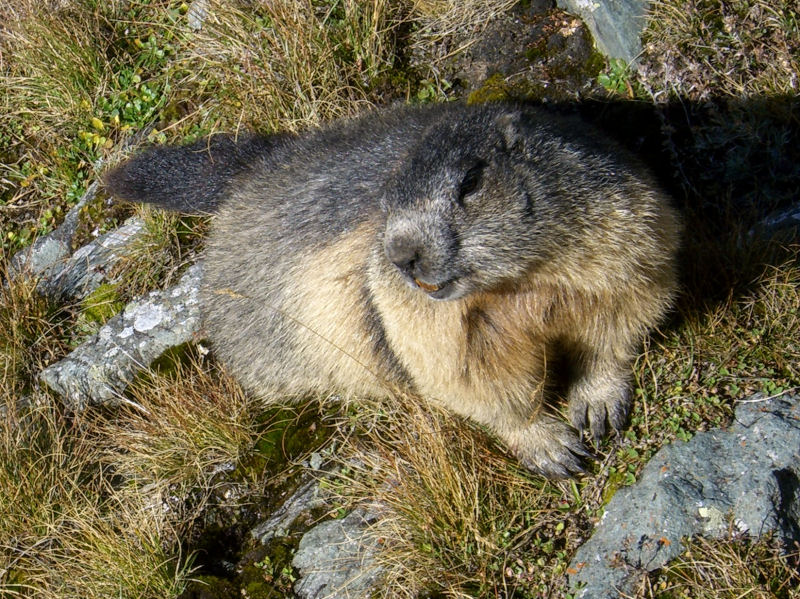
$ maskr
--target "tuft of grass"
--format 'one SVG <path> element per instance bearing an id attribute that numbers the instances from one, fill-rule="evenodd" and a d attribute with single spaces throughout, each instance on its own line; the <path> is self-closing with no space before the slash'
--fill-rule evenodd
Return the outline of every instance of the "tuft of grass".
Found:
<path id="1" fill-rule="evenodd" d="M 428 45 L 458 34 L 460 37 L 468 34 L 464 42 L 467 46 L 477 40 L 478 34 L 487 23 L 500 14 L 510 11 L 518 2 L 514 0 L 411 0 L 412 14 L 417 28 L 413 35 L 412 45 Z"/>
<path id="2" fill-rule="evenodd" d="M 117 597 L 164 599 L 178 597 L 185 587 L 191 573 L 191 559 L 184 559 L 180 552 L 177 536 L 153 505 L 151 495 L 144 494 L 134 497 L 129 493 L 122 498 L 116 495 L 98 504 L 88 501 L 72 503 L 70 512 L 65 514 L 55 538 L 59 548 L 54 551 L 54 564 L 46 579 L 45 589 L 39 596 L 55 599 Z"/>
<path id="3" fill-rule="evenodd" d="M 0 590 L 21 593 L 27 588 L 37 588 L 46 574 L 46 569 L 53 561 L 57 543 L 56 537 L 66 512 L 83 500 L 82 484 L 91 479 L 96 471 L 96 451 L 78 435 L 73 437 L 69 424 L 47 398 L 37 395 L 27 408 L 7 399 L 2 403 L 3 415 L 0 419 L 0 512 L 3 516 L 0 520 Z"/>
<path id="4" fill-rule="evenodd" d="M 66 353 L 65 332 L 66 320 L 64 307 L 55 305 L 36 291 L 37 280 L 28 273 L 17 273 L 12 280 L 7 261 L 0 255 L 0 402 L 13 403 L 32 391 L 36 375 L 47 365 Z"/>
<path id="5" fill-rule="evenodd" d="M 186 497 L 191 491 L 207 496 L 220 472 L 233 470 L 257 441 L 257 410 L 253 400 L 247 396 L 233 379 L 218 368 L 202 364 L 198 356 L 187 355 L 168 360 L 165 372 L 152 371 L 130 387 L 126 404 L 100 423 L 101 434 L 110 441 L 103 461 L 126 481 L 126 485 L 136 489 L 147 489 L 155 495 Z"/>
<path id="6" fill-rule="evenodd" d="M 333 118 L 349 115 L 371 105 L 370 86 L 394 65 L 394 31 L 400 22 L 401 4 L 387 0 L 316 2 L 309 0 L 279 0 L 275 2 L 246 5 L 217 1 L 209 2 L 208 18 L 194 40 L 184 66 L 186 75 L 180 84 L 194 98 L 201 98 L 206 102 L 200 109 L 210 129 L 222 128 L 236 130 L 244 124 L 262 131 L 299 130 Z"/>
<path id="7" fill-rule="evenodd" d="M 0 531 L 0 595 L 11 597 L 41 597 L 47 599 L 98 599 L 111 596 L 160 599 L 177 596 L 185 585 L 188 563 L 176 550 L 176 538 L 143 496 L 122 500 L 113 494 L 110 475 L 101 465 L 101 446 L 95 436 L 89 433 L 88 422 L 65 414 L 45 394 L 35 393 L 25 406 L 5 402 L 3 417 L 0 421 Z"/>
<path id="8" fill-rule="evenodd" d="M 119 295 L 128 300 L 144 294 L 157 288 L 164 288 L 176 282 L 183 270 L 196 259 L 198 251 L 202 244 L 202 237 L 207 227 L 208 218 L 188 216 L 153 208 L 146 205 L 139 205 L 135 210 L 144 223 L 144 233 L 135 239 L 126 253 L 114 270 L 111 277 L 117 281 L 116 287 Z"/>
<path id="9" fill-rule="evenodd" d="M 781 545 L 775 538 L 765 537 L 756 541 L 742 539 L 734 540 L 710 540 L 699 538 L 689 541 L 686 551 L 660 572 L 651 574 L 646 582 L 647 586 L 637 595 L 645 599 L 738 599 L 744 597 L 759 599 L 795 599 L 800 596 L 800 575 L 797 570 L 800 565 L 800 551 L 786 553 Z"/>
<path id="10" fill-rule="evenodd" d="M 392 407 L 360 404 L 357 415 L 350 415 L 364 429 L 358 437 L 346 439 L 340 483 L 332 485 L 344 503 L 366 502 L 374 505 L 381 516 L 370 531 L 382 547 L 378 558 L 386 574 L 380 593 L 387 597 L 413 597 L 429 594 L 444 597 L 514 596 L 531 597 L 554 588 L 565 572 L 567 539 L 575 535 L 577 518 L 571 524 L 556 507 L 566 508 L 577 501 L 570 490 L 570 499 L 549 483 L 529 476 L 485 435 L 465 423 L 414 397 L 399 397 Z"/>

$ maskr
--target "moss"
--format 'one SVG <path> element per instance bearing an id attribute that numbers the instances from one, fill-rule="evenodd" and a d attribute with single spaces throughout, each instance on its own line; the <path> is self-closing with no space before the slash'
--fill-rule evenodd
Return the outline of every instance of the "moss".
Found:
<path id="1" fill-rule="evenodd" d="M 199 359 L 199 352 L 196 344 L 191 342 L 186 342 L 181 344 L 167 349 L 157 358 L 150 364 L 150 370 L 161 375 L 167 375 L 175 373 L 180 366 L 188 365 Z"/>
<path id="2" fill-rule="evenodd" d="M 286 537 L 275 539 L 267 546 L 260 547 L 245 556 L 240 564 L 240 574 L 238 580 L 243 595 L 255 599 L 279 599 L 290 595 L 292 586 L 297 577 L 296 571 L 292 567 L 291 563 L 297 543 Z"/>
<path id="3" fill-rule="evenodd" d="M 486 79 L 482 86 L 468 95 L 467 104 L 479 104 L 489 102 L 506 100 L 510 99 L 510 88 L 504 76 L 499 73 L 495 73 Z"/>
<path id="4" fill-rule="evenodd" d="M 287 463 L 300 457 L 311 449 L 322 446 L 333 433 L 332 427 L 323 424 L 318 411 L 311 409 L 305 410 L 299 414 L 295 408 L 276 408 L 266 411 L 261 419 L 264 432 L 260 436 L 250 457 L 243 462 L 238 475 L 246 479 L 267 469 L 280 469 Z"/>
<path id="5" fill-rule="evenodd" d="M 124 305 L 118 292 L 116 285 L 107 283 L 101 285 L 82 301 L 81 306 L 81 313 L 86 320 L 93 323 L 103 324 L 123 309 Z"/>

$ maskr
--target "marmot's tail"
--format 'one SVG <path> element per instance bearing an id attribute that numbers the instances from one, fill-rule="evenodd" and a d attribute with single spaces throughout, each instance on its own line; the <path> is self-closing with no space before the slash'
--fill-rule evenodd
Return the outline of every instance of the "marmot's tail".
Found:
<path id="1" fill-rule="evenodd" d="M 185 146 L 155 146 L 137 155 L 103 175 L 104 183 L 110 194 L 116 198 L 136 202 L 149 203 L 171 210 L 185 212 L 214 212 L 224 196 L 225 188 L 232 178 L 249 167 L 258 156 L 271 153 L 286 141 L 287 136 L 262 137 L 253 135 L 234 137 L 227 135 L 219 135 Z"/>

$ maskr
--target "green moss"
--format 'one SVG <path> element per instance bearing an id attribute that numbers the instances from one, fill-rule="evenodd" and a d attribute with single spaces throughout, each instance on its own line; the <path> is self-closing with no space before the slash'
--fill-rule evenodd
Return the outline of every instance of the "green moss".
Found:
<path id="1" fill-rule="evenodd" d="M 292 568 L 291 563 L 297 544 L 288 538 L 279 538 L 272 541 L 268 546 L 262 547 L 246 556 L 245 563 L 239 565 L 241 571 L 238 581 L 244 595 L 253 599 L 279 599 L 290 595 L 293 583 L 297 578 L 297 572 Z"/>
<path id="2" fill-rule="evenodd" d="M 116 285 L 112 284 L 102 284 L 86 298 L 82 301 L 81 308 L 82 315 L 90 322 L 103 324 L 123 309 L 124 305 L 118 293 Z"/>
<path id="3" fill-rule="evenodd" d="M 265 412 L 262 418 L 263 433 L 261 434 L 252 454 L 242 465 L 244 476 L 262 471 L 266 468 L 275 468 L 298 458 L 311 449 L 322 446 L 332 433 L 332 428 L 323 424 L 318 411 L 310 409 L 299 414 L 294 408 L 276 408 Z"/>
<path id="4" fill-rule="evenodd" d="M 150 364 L 150 370 L 156 372 L 161 375 L 168 375 L 176 372 L 180 366 L 188 365 L 199 359 L 197 345 L 191 342 L 186 342 L 179 345 L 169 348 L 165 351 L 154 361 Z"/>
<path id="5" fill-rule="evenodd" d="M 468 95 L 467 104 L 479 104 L 488 102 L 508 100 L 510 97 L 510 87 L 503 75 L 499 73 L 495 73 L 486 79 L 482 86 Z"/>

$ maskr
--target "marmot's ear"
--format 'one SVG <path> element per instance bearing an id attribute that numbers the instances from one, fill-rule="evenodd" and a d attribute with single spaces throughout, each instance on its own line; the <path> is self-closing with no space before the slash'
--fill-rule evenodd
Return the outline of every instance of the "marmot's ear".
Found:
<path id="1" fill-rule="evenodd" d="M 511 150 L 520 146 L 524 143 L 524 137 L 521 133 L 521 113 L 518 109 L 513 111 L 505 112 L 499 115 L 495 120 L 506 150 Z"/>

